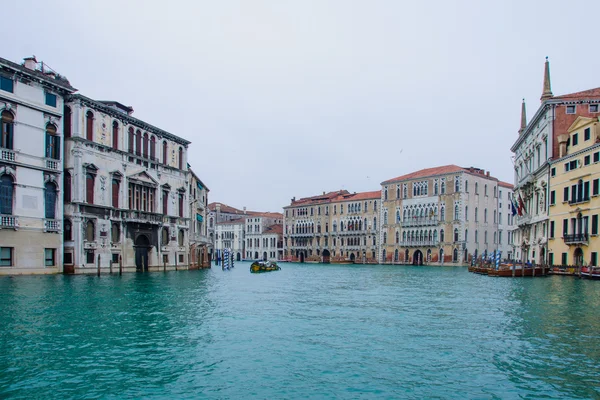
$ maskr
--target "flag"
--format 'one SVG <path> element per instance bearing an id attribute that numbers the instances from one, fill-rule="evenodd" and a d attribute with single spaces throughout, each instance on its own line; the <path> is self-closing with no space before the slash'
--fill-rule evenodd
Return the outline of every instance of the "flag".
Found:
<path id="1" fill-rule="evenodd" d="M 517 206 L 516 206 L 514 197 L 514 195 L 512 199 L 510 199 L 511 207 L 511 211 L 513 218 L 516 214 L 517 216 Z"/>
<path id="2" fill-rule="evenodd" d="M 521 217 L 522 216 L 525 210 L 525 206 L 522 198 L 520 192 L 519 193 L 519 200 L 518 213 Z"/>

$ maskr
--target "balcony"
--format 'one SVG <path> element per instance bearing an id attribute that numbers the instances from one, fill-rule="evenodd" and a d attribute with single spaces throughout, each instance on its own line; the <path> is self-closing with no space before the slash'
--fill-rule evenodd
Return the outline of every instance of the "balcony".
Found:
<path id="1" fill-rule="evenodd" d="M 289 235 L 291 236 L 289 237 L 311 237 L 315 236 L 315 233 L 294 233 Z"/>
<path id="2" fill-rule="evenodd" d="M 431 218 L 424 217 L 422 218 L 408 218 L 404 221 L 399 222 L 402 227 L 408 227 L 429 226 L 435 226 L 439 224 L 439 220 L 435 217 Z"/>
<path id="3" fill-rule="evenodd" d="M 14 162 L 16 161 L 16 155 L 14 151 L 7 149 L 1 149 L 0 152 L 0 159 L 1 161 Z"/>
<path id="4" fill-rule="evenodd" d="M 414 247 L 433 246 L 437 246 L 440 242 L 436 240 L 426 240 L 420 241 L 414 240 L 416 241 L 409 240 L 411 241 L 400 241 L 399 244 L 402 247 Z"/>
<path id="5" fill-rule="evenodd" d="M 18 221 L 18 217 L 9 215 L 1 215 L 0 218 L 0 228 L 11 228 L 16 230 L 19 226 Z"/>
<path id="6" fill-rule="evenodd" d="M 60 161 L 58 160 L 50 159 L 46 159 L 45 164 L 46 162 L 46 168 L 49 169 L 56 171 L 59 171 L 60 169 Z"/>
<path id="7" fill-rule="evenodd" d="M 84 240 L 84 249 L 89 249 L 91 250 L 96 249 L 98 248 L 97 243 L 93 241 L 91 242 Z"/>
<path id="8" fill-rule="evenodd" d="M 585 197 L 581 197 L 575 198 L 570 199 L 568 203 L 571 205 L 579 204 L 582 203 L 590 201 L 590 200 L 589 196 Z"/>
<path id="9" fill-rule="evenodd" d="M 122 210 L 122 216 L 123 220 L 127 222 L 137 222 L 153 224 L 162 225 L 163 221 L 163 214 L 158 214 L 141 211 L 131 210 Z"/>
<path id="10" fill-rule="evenodd" d="M 45 219 L 44 222 L 44 232 L 60 232 L 61 230 L 61 222 L 60 220 L 52 219 Z"/>
<path id="11" fill-rule="evenodd" d="M 191 241 L 193 241 L 197 243 L 198 244 L 210 244 L 210 242 L 208 236 L 204 235 L 196 234 L 191 237 Z"/>
<path id="12" fill-rule="evenodd" d="M 567 235 L 566 233 L 563 237 L 564 242 L 567 244 L 583 244 L 587 245 L 589 240 L 589 235 L 586 233 L 582 233 L 578 234 L 573 234 Z"/>
<path id="13" fill-rule="evenodd" d="M 531 221 L 531 216 L 527 215 L 523 215 L 525 216 L 517 216 L 516 219 L 517 225 L 520 226 L 529 224 Z"/>

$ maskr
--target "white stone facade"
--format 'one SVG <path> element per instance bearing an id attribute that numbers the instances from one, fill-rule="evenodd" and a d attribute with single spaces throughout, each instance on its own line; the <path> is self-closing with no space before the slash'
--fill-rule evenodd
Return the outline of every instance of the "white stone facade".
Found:
<path id="1" fill-rule="evenodd" d="M 270 213 L 261 215 L 259 214 L 252 215 L 246 218 L 245 235 L 245 259 L 250 260 L 264 260 L 275 261 L 283 258 L 282 228 L 283 224 L 283 214 Z"/>
<path id="2" fill-rule="evenodd" d="M 229 249 L 235 260 L 239 261 L 242 260 L 244 254 L 245 232 L 245 218 L 240 218 L 240 219 L 217 223 L 215 226 L 215 252 L 222 257 L 223 251 L 225 249 Z"/>
<path id="3" fill-rule="evenodd" d="M 63 242 L 61 222 L 63 211 L 62 201 L 63 189 L 62 175 L 63 167 L 62 149 L 63 145 L 63 98 L 75 90 L 66 79 L 49 70 L 32 58 L 26 59 L 22 66 L 0 58 L 0 112 L 2 121 L 0 137 L 0 274 L 62 273 L 63 256 L 62 249 Z"/>

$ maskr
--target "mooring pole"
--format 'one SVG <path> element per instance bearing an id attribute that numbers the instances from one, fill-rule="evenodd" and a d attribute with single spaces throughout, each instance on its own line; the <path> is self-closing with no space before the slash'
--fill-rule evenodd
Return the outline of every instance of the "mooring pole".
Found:
<path id="1" fill-rule="evenodd" d="M 122 275 L 122 257 L 123 256 L 119 255 L 119 275 Z"/>
<path id="2" fill-rule="evenodd" d="M 163 262 L 164 268 L 164 272 L 166 272 L 166 260 L 163 255 Z"/>
<path id="3" fill-rule="evenodd" d="M 111 258 L 109 266 L 109 274 L 112 274 L 113 272 L 113 262 Z"/>
<path id="4" fill-rule="evenodd" d="M 177 261 L 178 263 L 177 256 L 178 256 L 176 253 L 175 260 L 175 269 L 177 272 L 178 266 Z"/>
<path id="5" fill-rule="evenodd" d="M 97 262 L 97 276 L 100 277 L 100 255 L 98 255 Z"/>

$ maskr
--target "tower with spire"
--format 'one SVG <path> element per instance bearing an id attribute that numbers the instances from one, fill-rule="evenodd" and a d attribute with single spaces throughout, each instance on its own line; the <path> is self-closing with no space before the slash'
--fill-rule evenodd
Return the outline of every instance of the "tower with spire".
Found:
<path id="1" fill-rule="evenodd" d="M 553 97 L 553 94 L 551 88 L 550 76 L 549 63 L 548 57 L 546 57 L 544 73 L 543 87 L 543 91 L 542 95 L 540 99 L 543 102 Z"/>
<path id="2" fill-rule="evenodd" d="M 521 116 L 521 122 L 519 132 L 518 130 L 520 136 L 525 130 L 527 125 L 526 112 L 526 108 L 525 101 L 524 97 L 522 101 Z"/>

